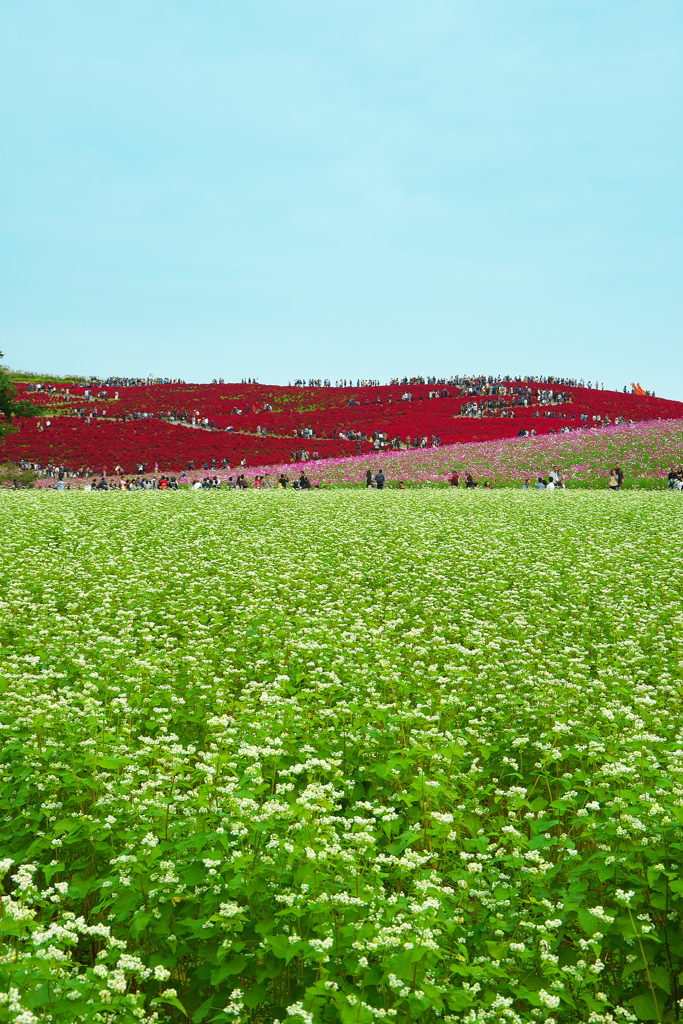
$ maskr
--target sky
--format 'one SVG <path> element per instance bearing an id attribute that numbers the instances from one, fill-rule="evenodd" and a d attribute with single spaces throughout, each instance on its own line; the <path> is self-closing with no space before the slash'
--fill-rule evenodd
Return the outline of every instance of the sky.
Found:
<path id="1" fill-rule="evenodd" d="M 0 44 L 0 118 L 5 146 L 0 169 L 0 347 L 9 366 L 38 372 L 177 377 L 190 381 L 255 379 L 279 385 L 300 377 L 359 378 L 477 373 L 579 376 L 619 388 L 634 381 L 666 397 L 683 399 L 683 6 L 679 0 L 254 0 L 116 0 L 26 0 L 5 6 Z"/>

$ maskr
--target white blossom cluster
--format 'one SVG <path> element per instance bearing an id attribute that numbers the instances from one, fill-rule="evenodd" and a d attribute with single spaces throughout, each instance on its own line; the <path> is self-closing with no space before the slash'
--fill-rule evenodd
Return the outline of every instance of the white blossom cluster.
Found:
<path id="1" fill-rule="evenodd" d="M 683 958 L 676 936 L 683 927 L 680 824 L 683 820 L 683 717 L 680 710 L 682 605 L 679 545 L 683 512 L 669 494 L 558 493 L 550 503 L 520 493 L 342 492 L 215 495 L 112 494 L 0 494 L 5 579 L 0 605 L 5 654 L 0 671 L 1 910 L 0 1020 L 101 1022 L 206 1020 L 306 1022 L 395 1020 L 575 1024 L 674 1018 Z"/>

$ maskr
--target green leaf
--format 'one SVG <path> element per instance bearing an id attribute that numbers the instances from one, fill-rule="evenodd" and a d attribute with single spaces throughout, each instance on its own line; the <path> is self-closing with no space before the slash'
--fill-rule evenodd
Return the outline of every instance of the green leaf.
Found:
<path id="1" fill-rule="evenodd" d="M 409 949 L 404 952 L 402 958 L 403 967 L 406 971 L 413 964 L 421 960 L 427 954 L 427 948 L 423 946 L 415 946 L 411 949 Z"/>
<path id="2" fill-rule="evenodd" d="M 273 950 L 274 954 L 280 959 L 284 959 L 287 964 L 296 956 L 301 952 L 301 943 L 298 939 L 296 943 L 289 942 L 288 936 L 278 935 L 275 936 L 268 936 L 267 940 Z"/>
<path id="3" fill-rule="evenodd" d="M 648 971 L 649 977 L 654 984 L 668 994 L 671 994 L 671 982 L 670 975 L 667 969 L 659 964 L 654 966 L 650 966 Z"/>
<path id="4" fill-rule="evenodd" d="M 212 1007 L 215 995 L 212 995 L 204 1001 L 192 1015 L 191 1018 L 193 1024 L 200 1024 L 208 1014 Z"/>
<path id="5" fill-rule="evenodd" d="M 123 759 L 105 756 L 95 758 L 95 764 L 101 767 L 109 769 L 117 769 L 124 763 Z"/>
<path id="6" fill-rule="evenodd" d="M 630 1001 L 631 1005 L 639 1020 L 644 1021 L 662 1021 L 665 1003 L 663 999 L 655 1001 L 652 992 L 634 997 Z"/>
<path id="7" fill-rule="evenodd" d="M 215 969 L 211 973 L 211 984 L 217 986 L 221 984 L 226 978 L 240 973 L 248 963 L 247 957 L 239 955 L 223 962 Z"/>
<path id="8" fill-rule="evenodd" d="M 372 1024 L 374 1019 L 372 1013 L 366 1007 L 362 1006 L 360 1002 L 353 1006 L 346 1001 L 341 1007 L 340 1016 L 343 1024 Z"/>
<path id="9" fill-rule="evenodd" d="M 456 1011 L 463 1010 L 469 1007 L 473 1004 L 475 998 L 474 994 L 463 989 L 451 988 L 446 994 L 445 998 L 449 1008 Z"/>
<path id="10" fill-rule="evenodd" d="M 162 1002 L 173 1006 L 177 1009 L 181 1011 L 184 1016 L 189 1017 L 183 1005 L 177 997 L 164 995 L 160 995 L 152 1002 Z"/>
<path id="11" fill-rule="evenodd" d="M 65 870 L 65 866 L 63 862 L 60 862 L 55 865 L 46 865 L 43 869 L 43 873 L 45 877 L 47 883 L 49 884 L 52 877 L 57 873 L 61 872 Z"/>
<path id="12" fill-rule="evenodd" d="M 603 921 L 584 908 L 580 908 L 578 912 L 579 923 L 586 934 L 591 936 L 599 931 L 603 933 L 608 930 L 609 924 Z"/>
<path id="13" fill-rule="evenodd" d="M 268 990 L 266 985 L 259 983 L 248 988 L 244 994 L 243 999 L 244 1005 L 252 1009 L 268 999 Z"/>
<path id="14" fill-rule="evenodd" d="M 139 936 L 140 934 L 147 926 L 152 919 L 153 915 L 148 912 L 139 912 L 134 917 L 130 926 L 131 934 L 135 937 Z"/>
<path id="15" fill-rule="evenodd" d="M 487 940 L 485 944 L 489 953 L 492 958 L 497 960 L 502 958 L 506 953 L 508 948 L 506 943 Z"/>

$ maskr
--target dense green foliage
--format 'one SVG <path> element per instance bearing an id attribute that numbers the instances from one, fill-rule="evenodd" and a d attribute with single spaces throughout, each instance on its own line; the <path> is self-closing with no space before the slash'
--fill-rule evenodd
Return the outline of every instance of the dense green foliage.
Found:
<path id="1" fill-rule="evenodd" d="M 0 869 L 5 885 L 0 922 L 0 1021 L 106 1021 L 291 1022 L 595 1022 L 678 1019 L 683 965 L 683 737 L 681 713 L 681 496 L 674 494 L 370 492 L 338 491 L 315 493 L 0 493 L 2 564 L 0 712 Z"/>
<path id="2" fill-rule="evenodd" d="M 2 364 L 0 367 L 0 371 L 6 374 L 12 381 L 23 382 L 29 381 L 33 382 L 76 383 L 87 383 L 91 378 L 78 375 L 64 375 L 16 370 L 6 365 Z M 2 357 L 2 353 L 0 353 L 0 358 Z"/>
<path id="3" fill-rule="evenodd" d="M 0 366 L 0 438 L 13 431 L 12 420 L 18 417 L 25 417 L 38 415 L 40 410 L 27 399 L 18 400 L 18 393 L 6 368 Z"/>

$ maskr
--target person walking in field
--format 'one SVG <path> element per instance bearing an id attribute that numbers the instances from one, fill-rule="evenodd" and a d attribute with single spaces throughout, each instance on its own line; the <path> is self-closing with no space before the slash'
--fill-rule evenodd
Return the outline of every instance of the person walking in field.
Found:
<path id="1" fill-rule="evenodd" d="M 366 472 L 366 488 L 372 487 L 373 481 L 373 477 L 372 470 L 368 468 Z"/>
<path id="2" fill-rule="evenodd" d="M 386 478 L 381 468 L 377 473 L 374 478 L 377 489 L 379 490 L 383 489 L 385 482 Z"/>
<path id="3" fill-rule="evenodd" d="M 616 467 L 610 471 L 609 482 L 608 486 L 610 490 L 616 492 L 619 488 L 619 480 Z"/>
<path id="4" fill-rule="evenodd" d="M 617 478 L 617 489 L 621 489 L 624 481 L 624 474 L 619 464 L 617 464 L 614 470 Z"/>

